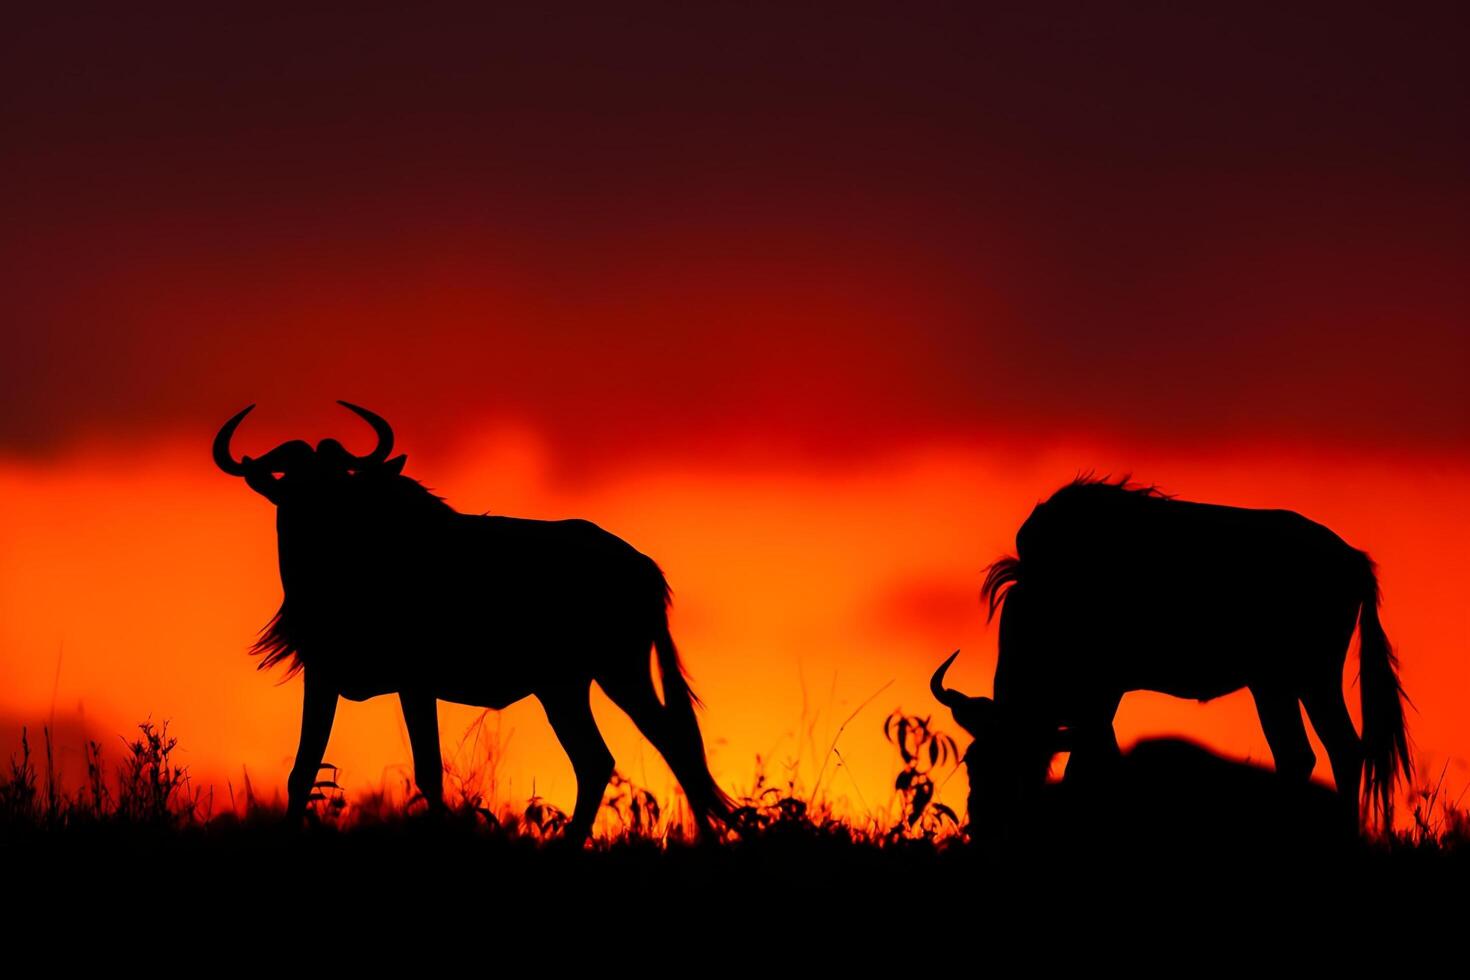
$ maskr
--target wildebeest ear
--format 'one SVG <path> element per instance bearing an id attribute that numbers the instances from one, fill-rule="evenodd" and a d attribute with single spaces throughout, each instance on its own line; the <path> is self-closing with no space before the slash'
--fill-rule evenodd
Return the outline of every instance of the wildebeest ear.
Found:
<path id="1" fill-rule="evenodd" d="M 396 476 L 401 475 L 406 463 L 406 454 L 400 454 L 400 455 L 386 461 L 383 465 L 383 470 L 391 476 Z"/>

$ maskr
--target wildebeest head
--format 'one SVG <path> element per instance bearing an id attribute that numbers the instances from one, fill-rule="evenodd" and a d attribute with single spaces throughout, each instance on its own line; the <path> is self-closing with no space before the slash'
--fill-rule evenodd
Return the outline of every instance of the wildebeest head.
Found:
<path id="1" fill-rule="evenodd" d="M 1002 739 L 999 729 L 999 716 L 994 700 L 983 696 L 973 697 L 944 686 L 944 677 L 961 651 L 956 650 L 940 665 L 931 678 L 930 690 L 938 701 L 950 709 L 956 723 L 974 739 L 963 755 L 970 782 L 969 806 L 970 820 L 975 821 L 979 814 L 982 795 L 982 783 L 987 781 L 985 775 L 994 771 L 993 761 Z"/>
<path id="2" fill-rule="evenodd" d="M 253 405 L 238 413 L 220 428 L 213 445 L 213 459 L 223 472 L 238 477 L 276 506 L 279 568 L 285 595 L 281 609 L 254 646 L 265 667 L 287 659 L 296 670 L 304 663 L 296 655 L 309 646 L 321 650 L 324 640 L 347 643 L 355 622 L 376 622 L 363 611 L 386 608 L 389 596 L 403 595 L 409 570 L 422 567 L 422 556 L 410 551 L 428 536 L 407 531 L 410 525 L 422 526 L 423 515 L 452 513 L 448 506 L 415 481 L 402 475 L 405 456 L 389 459 L 395 437 L 385 419 L 357 405 L 340 403 L 370 424 L 377 435 L 377 446 L 364 456 L 348 452 L 337 439 L 323 439 L 314 447 L 302 440 L 287 441 L 259 457 L 232 455 L 231 438 Z"/>
<path id="3" fill-rule="evenodd" d="M 216 436 L 213 447 L 214 462 L 225 473 L 245 479 L 247 485 L 278 506 L 310 500 L 340 489 L 347 478 L 355 474 L 382 473 L 397 476 L 401 471 L 406 457 L 388 458 L 393 446 L 393 431 L 385 419 L 364 408 L 342 401 L 342 405 L 368 422 L 377 434 L 378 444 L 370 453 L 360 456 L 350 453 L 336 439 L 322 439 L 315 448 L 303 440 L 290 440 L 259 457 L 243 456 L 236 461 L 229 446 L 236 429 L 255 406 L 249 405 L 225 423 Z"/>
<path id="4" fill-rule="evenodd" d="M 931 678 L 931 692 L 938 701 L 950 709 L 957 724 L 973 737 L 963 756 L 970 784 L 968 807 L 972 833 L 978 828 L 986 834 L 1002 816 L 1006 807 L 1028 782 L 1043 779 L 1050 756 L 1043 739 L 1027 737 L 1029 730 L 989 697 L 973 697 L 944 686 L 944 676 L 958 655 L 958 650 L 940 665 Z"/>
<path id="5" fill-rule="evenodd" d="M 950 709 L 957 724 L 976 739 L 984 739 L 992 735 L 997 718 L 995 703 L 988 697 L 972 697 L 944 686 L 944 678 L 948 670 L 961 651 L 957 650 L 941 664 L 931 678 L 931 691 L 937 700 Z"/>

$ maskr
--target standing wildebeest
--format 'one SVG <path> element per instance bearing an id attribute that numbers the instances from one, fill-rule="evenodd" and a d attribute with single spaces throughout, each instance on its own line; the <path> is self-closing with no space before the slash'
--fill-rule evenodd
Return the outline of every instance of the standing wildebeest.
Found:
<path id="1" fill-rule="evenodd" d="M 354 456 L 335 440 L 289 441 L 258 458 L 233 459 L 229 441 L 251 405 L 224 424 L 213 443 L 214 462 L 276 505 L 282 606 L 255 646 L 264 668 L 284 660 L 305 675 L 300 745 L 288 783 L 290 815 L 302 816 L 327 743 L 339 696 L 355 701 L 397 692 L 410 738 L 417 784 L 432 808 L 442 807 L 442 765 L 436 699 L 500 709 L 532 694 L 538 697 L 575 770 L 578 794 L 566 837 L 581 842 L 589 833 L 615 764 L 589 708 L 590 684 L 595 680 L 662 754 L 679 780 L 702 828 L 727 816 L 730 802 L 709 773 L 695 711 L 697 699 L 688 686 L 667 622 L 670 591 L 659 566 L 625 542 L 585 520 L 545 521 L 460 514 L 402 471 L 406 457 L 390 458 L 394 433 L 381 416 L 342 401 L 375 428 L 379 445 L 367 456 Z M 662 702 L 651 677 L 650 650 L 655 651 L 663 690 Z"/>
<path id="2" fill-rule="evenodd" d="M 981 594 L 992 614 L 1002 608 L 993 700 L 945 689 L 942 680 L 957 651 L 933 675 L 931 690 L 975 740 L 966 758 L 971 780 L 970 819 L 984 831 L 1006 824 L 1011 806 L 1034 796 L 1056 751 L 1071 749 L 1067 779 L 1090 778 L 1119 753 L 1112 722 L 1124 693 L 1144 689 L 1204 701 L 1244 688 L 1251 690 L 1277 770 L 1290 779 L 1308 780 L 1315 763 L 1298 705 L 1303 705 L 1327 752 L 1339 794 L 1356 808 L 1362 775 L 1363 811 L 1374 809 L 1388 823 L 1396 781 L 1412 771 L 1396 660 L 1378 618 L 1379 592 L 1372 561 L 1327 528 L 1290 511 L 1245 509 L 1181 501 L 1124 483 L 1078 479 L 1035 508 L 1016 536 L 1017 554 L 990 565 Z M 1361 740 L 1353 727 L 1342 691 L 1343 666 L 1356 623 L 1360 637 Z"/>

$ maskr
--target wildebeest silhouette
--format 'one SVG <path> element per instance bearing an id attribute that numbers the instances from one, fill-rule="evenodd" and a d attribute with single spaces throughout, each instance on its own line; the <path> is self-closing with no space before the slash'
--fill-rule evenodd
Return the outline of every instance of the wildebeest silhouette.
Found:
<path id="1" fill-rule="evenodd" d="M 374 427 L 379 443 L 367 456 L 353 455 L 334 439 L 286 442 L 258 458 L 233 458 L 230 439 L 253 405 L 226 421 L 213 443 L 214 462 L 276 505 L 282 604 L 254 647 L 263 668 L 282 662 L 305 676 L 300 744 L 288 782 L 288 813 L 302 817 L 327 744 L 339 696 L 356 701 L 396 692 L 410 737 L 416 784 L 433 809 L 442 807 L 442 766 L 436 700 L 500 709 L 533 694 L 538 698 L 575 771 L 578 796 L 565 836 L 574 841 L 587 838 L 615 763 L 594 721 L 588 697 L 595 680 L 665 758 L 682 786 L 702 830 L 729 814 L 730 802 L 711 777 L 695 712 L 698 701 L 687 682 L 668 624 L 669 587 L 658 565 L 624 541 L 585 520 L 544 521 L 462 514 L 403 472 L 405 456 L 391 457 L 394 435 L 385 419 L 359 406 L 340 402 Z M 650 651 L 657 657 L 662 700 L 652 676 Z"/>
<path id="2" fill-rule="evenodd" d="M 1356 815 L 1362 777 L 1362 811 L 1390 822 L 1396 782 L 1412 771 L 1396 658 L 1379 621 L 1379 588 L 1373 562 L 1327 528 L 1291 511 L 1246 509 L 1182 501 L 1126 482 L 1079 479 L 1036 507 L 1016 535 L 1017 554 L 990 565 L 981 592 L 992 614 L 1001 609 L 994 698 L 970 697 L 944 687 L 943 678 L 958 651 L 942 664 L 930 680 L 933 693 L 975 739 L 967 758 L 971 780 L 970 821 L 980 834 L 1003 829 L 1042 782 L 1056 751 L 1071 750 L 1066 779 L 1095 779 L 1119 753 L 1112 721 L 1125 692 L 1144 689 L 1204 701 L 1244 688 L 1251 691 L 1278 772 L 1306 782 L 1316 762 L 1301 717 L 1302 704 L 1327 751 L 1337 789 Z M 1342 691 L 1343 666 L 1356 623 L 1359 634 L 1362 737 L 1355 731 Z"/>

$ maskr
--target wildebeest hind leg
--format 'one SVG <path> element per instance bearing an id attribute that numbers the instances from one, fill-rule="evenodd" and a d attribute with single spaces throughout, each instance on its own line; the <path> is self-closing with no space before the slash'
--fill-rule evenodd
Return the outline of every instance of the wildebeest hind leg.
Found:
<path id="1" fill-rule="evenodd" d="M 553 730 L 570 759 L 577 780 L 577 793 L 574 811 L 566 832 L 566 840 L 580 844 L 588 837 L 601 803 L 604 792 L 614 770 L 614 759 L 598 729 L 590 705 L 590 681 L 573 689 L 564 689 L 539 695 Z"/>
<path id="2" fill-rule="evenodd" d="M 1341 686 L 1335 677 L 1319 689 L 1307 692 L 1302 699 L 1308 715 L 1328 754 L 1337 790 L 1342 798 L 1354 828 L 1356 829 L 1363 755 L 1360 740 L 1353 724 L 1341 691 Z"/>
<path id="3" fill-rule="evenodd" d="M 1301 714 L 1301 707 L 1295 694 L 1283 690 L 1252 687 L 1251 692 L 1254 698 L 1265 736 L 1272 753 L 1276 771 L 1289 781 L 1305 783 L 1310 778 L 1316 759 L 1307 737 Z"/>
<path id="4" fill-rule="evenodd" d="M 431 812 L 443 810 L 443 760 L 440 742 L 436 700 L 431 694 L 400 692 L 399 698 L 409 736 L 414 766 L 415 781 Z"/>
<path id="5" fill-rule="evenodd" d="M 612 701 L 628 714 L 640 731 L 665 759 L 691 804 L 697 819 L 697 832 L 703 834 L 709 830 L 706 819 L 711 814 L 724 814 L 724 809 L 704 756 L 701 736 L 691 718 L 682 718 L 658 700 L 648 673 L 636 670 L 610 672 L 599 678 L 599 683 Z"/>

